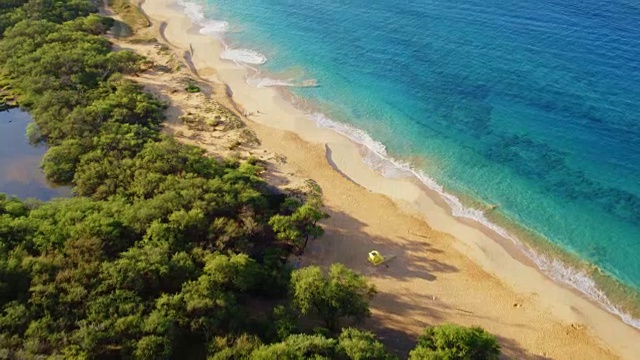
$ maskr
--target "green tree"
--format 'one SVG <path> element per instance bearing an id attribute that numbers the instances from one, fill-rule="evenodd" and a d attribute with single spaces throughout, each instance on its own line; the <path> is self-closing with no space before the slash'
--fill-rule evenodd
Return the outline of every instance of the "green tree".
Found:
<path id="1" fill-rule="evenodd" d="M 76 139 L 70 139 L 61 143 L 60 145 L 49 148 L 42 160 L 42 167 L 47 179 L 52 182 L 63 185 L 71 184 L 73 180 L 77 166 L 80 160 L 80 157 L 86 152 L 86 148 L 82 146 L 81 142 Z"/>
<path id="2" fill-rule="evenodd" d="M 409 360 L 497 360 L 500 355 L 500 347 L 495 337 L 491 334 L 479 327 L 474 327 L 468 328 L 457 325 L 448 324 L 425 328 L 423 335 L 419 337 L 416 348 L 410 352 Z"/>
<path id="3" fill-rule="evenodd" d="M 338 340 L 319 335 L 295 334 L 289 336 L 281 342 L 261 346 L 256 342 L 247 342 L 243 337 L 241 342 L 231 345 L 228 351 L 223 350 L 209 359 L 232 359 L 227 354 L 242 354 L 235 359 L 265 360 L 269 359 L 293 360 L 320 359 L 335 360 L 392 360 L 397 358 L 388 353 L 382 344 L 371 333 L 354 329 L 344 329 Z M 255 349 L 247 356 L 247 349 Z"/>
<path id="4" fill-rule="evenodd" d="M 203 272 L 196 280 L 184 282 L 181 291 L 174 295 L 161 295 L 156 304 L 157 309 L 169 319 L 173 319 L 183 332 L 190 333 L 194 336 L 209 340 L 216 336 L 223 336 L 228 332 L 240 328 L 243 324 L 244 310 L 239 306 L 238 301 L 241 294 L 250 290 L 254 285 L 254 275 L 257 270 L 257 263 L 245 255 L 235 255 L 229 256 L 217 254 L 210 254 L 205 256 L 205 262 Z"/>
<path id="5" fill-rule="evenodd" d="M 278 239 L 284 241 L 293 246 L 298 254 L 302 253 L 306 247 L 310 238 L 316 238 L 322 235 L 324 231 L 318 224 L 319 221 L 328 217 L 326 213 L 320 210 L 322 205 L 319 199 L 313 198 L 301 205 L 297 200 L 289 199 L 284 204 L 284 208 L 294 209 L 290 215 L 274 215 L 269 221 Z"/>
<path id="6" fill-rule="evenodd" d="M 389 353 L 381 342 L 377 340 L 374 334 L 372 333 L 353 328 L 343 329 L 339 337 L 339 344 L 350 360 L 392 360 L 397 358 Z"/>
<path id="7" fill-rule="evenodd" d="M 144 360 L 162 360 L 170 358 L 172 350 L 172 345 L 170 340 L 166 337 L 154 335 L 149 335 L 142 338 L 137 342 L 135 351 L 134 353 L 135 359 Z"/>
<path id="8" fill-rule="evenodd" d="M 326 277 L 318 266 L 312 266 L 296 270 L 292 273 L 291 288 L 293 303 L 303 314 L 314 314 L 322 321 L 329 330 L 336 332 L 339 328 L 339 319 L 344 318 L 351 318 L 357 321 L 370 316 L 369 301 L 376 292 L 375 287 L 369 284 L 363 276 L 352 271 L 341 264 L 332 264 Z"/>
<path id="9" fill-rule="evenodd" d="M 209 354 L 207 358 L 209 360 L 235 360 L 250 359 L 253 352 L 262 346 L 262 342 L 258 337 L 245 334 L 243 334 L 234 339 L 226 337 L 218 337 L 213 340 L 209 346 L 208 352 Z"/>
<path id="10" fill-rule="evenodd" d="M 305 360 L 309 359 L 322 360 L 328 360 L 341 359 L 341 354 L 335 339 L 329 339 L 319 335 L 313 335 L 298 334 L 289 336 L 284 342 L 268 345 L 263 345 L 252 353 L 250 359 L 255 360 L 270 360 L 274 359 L 291 360 Z"/>
<path id="11" fill-rule="evenodd" d="M 4 30 L 25 19 L 45 19 L 51 22 L 59 23 L 74 19 L 80 16 L 85 16 L 92 12 L 98 11 L 92 1 L 84 0 L 3 0 L 0 4 L 0 38 Z"/>

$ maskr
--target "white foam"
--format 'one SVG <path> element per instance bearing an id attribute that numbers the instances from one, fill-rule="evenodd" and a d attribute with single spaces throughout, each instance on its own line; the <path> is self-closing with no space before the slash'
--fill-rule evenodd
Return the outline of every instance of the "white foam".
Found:
<path id="1" fill-rule="evenodd" d="M 273 87 L 316 87 L 318 82 L 314 79 L 312 79 L 301 81 L 296 81 L 292 78 L 288 79 L 275 79 L 267 77 L 261 77 L 256 76 L 247 78 L 247 83 L 253 86 L 258 88 Z"/>
<path id="2" fill-rule="evenodd" d="M 503 228 L 491 222 L 482 211 L 464 206 L 460 200 L 454 195 L 446 192 L 443 187 L 421 170 L 415 169 L 411 164 L 397 160 L 387 155 L 386 148 L 383 144 L 375 140 L 366 132 L 349 125 L 337 122 L 320 113 L 314 113 L 309 116 L 320 127 L 327 128 L 345 136 L 355 142 L 364 146 L 369 151 L 363 160 L 374 170 L 387 177 L 395 177 L 414 176 L 432 190 L 437 192 L 446 202 L 450 207 L 453 216 L 473 220 L 492 230 L 501 236 L 512 241 L 534 262 L 541 271 L 555 281 L 570 285 L 601 305 L 610 312 L 618 316 L 626 323 L 640 330 L 640 319 L 636 319 L 621 310 L 610 301 L 604 292 L 600 290 L 594 280 L 583 270 L 577 270 L 556 259 L 550 258 L 537 252 L 525 245 Z"/>
<path id="3" fill-rule="evenodd" d="M 204 14 L 204 9 L 202 5 L 191 1 L 179 0 L 176 2 L 185 8 L 185 12 L 189 17 L 193 21 L 197 23 L 202 21 L 205 19 Z"/>
<path id="4" fill-rule="evenodd" d="M 266 63 L 267 59 L 264 55 L 260 53 L 250 49 L 237 49 L 227 48 L 220 53 L 220 58 L 232 61 L 238 64 L 245 64 L 258 65 Z"/>
<path id="5" fill-rule="evenodd" d="M 225 21 L 210 20 L 205 23 L 199 31 L 201 34 L 215 36 L 219 36 L 227 32 L 229 28 L 229 24 Z"/>
<path id="6" fill-rule="evenodd" d="M 247 79 L 247 83 L 253 86 L 258 88 L 273 87 L 294 87 L 297 85 L 293 81 L 293 79 L 288 79 L 284 80 L 282 79 L 260 78 L 253 77 Z"/>
<path id="7" fill-rule="evenodd" d="M 195 2 L 182 0 L 178 0 L 177 3 L 185 8 L 184 12 L 191 20 L 195 24 L 202 27 L 199 31 L 202 34 L 214 36 L 220 36 L 229 30 L 229 24 L 225 21 L 215 20 L 206 18 L 204 12 L 204 6 Z"/>
<path id="8" fill-rule="evenodd" d="M 225 21 L 209 19 L 205 17 L 204 7 L 202 4 L 191 1 L 183 0 L 176 1 L 185 8 L 185 13 L 191 20 L 195 24 L 201 27 L 199 31 L 202 34 L 208 35 L 219 38 L 229 30 L 229 23 Z M 240 65 L 244 64 L 257 65 L 264 64 L 267 60 L 266 56 L 250 49 L 233 49 L 224 44 L 225 50 L 221 52 L 220 57 L 223 59 L 230 60 Z"/>
<path id="9" fill-rule="evenodd" d="M 386 157 L 386 147 L 381 143 L 376 141 L 366 132 L 362 130 L 346 124 L 334 121 L 321 113 L 310 114 L 311 119 L 318 124 L 318 126 L 332 130 L 341 134 L 358 143 L 363 145 L 381 157 Z"/>
<path id="10" fill-rule="evenodd" d="M 610 312 L 620 317 L 624 322 L 633 327 L 640 329 L 640 319 L 636 319 L 623 311 L 613 304 L 602 290 L 600 290 L 594 280 L 583 270 L 577 270 L 568 266 L 560 261 L 537 253 L 530 249 L 526 249 L 525 252 L 536 264 L 541 270 L 555 281 L 570 285 L 598 303 Z"/>
<path id="11" fill-rule="evenodd" d="M 229 31 L 229 23 L 225 21 L 209 19 L 205 16 L 205 9 L 203 4 L 194 1 L 182 0 L 177 0 L 178 4 L 184 7 L 184 11 L 194 24 L 200 26 L 199 32 L 205 35 L 209 35 L 217 38 L 221 41 L 225 48 L 220 54 L 220 58 L 232 61 L 239 65 L 257 65 L 264 64 L 267 60 L 266 56 L 260 53 L 250 49 L 233 49 L 228 47 L 222 40 L 222 36 Z"/>

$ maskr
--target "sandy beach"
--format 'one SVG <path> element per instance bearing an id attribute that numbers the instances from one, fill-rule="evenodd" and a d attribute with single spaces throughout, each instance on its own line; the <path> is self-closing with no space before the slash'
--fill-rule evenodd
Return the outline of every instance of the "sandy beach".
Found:
<path id="1" fill-rule="evenodd" d="M 147 0 L 140 6 L 154 25 L 137 36 L 157 39 L 166 51 L 158 51 L 158 44 L 113 39 L 118 47 L 132 49 L 157 63 L 174 69 L 181 64 L 179 71 L 148 71 L 135 79 L 149 90 L 170 103 L 167 129 L 183 141 L 204 147 L 214 156 L 256 156 L 268 162 L 266 180 L 283 189 L 294 189 L 308 179 L 314 179 L 322 189 L 329 219 L 324 221 L 325 235 L 311 243 L 302 260 L 303 264 L 327 265 L 340 262 L 365 274 L 379 291 L 372 303 L 373 316 L 365 326 L 376 331 L 387 345 L 405 355 L 413 346 L 413 342 L 425 326 L 446 322 L 480 326 L 497 335 L 507 357 L 523 359 L 637 359 L 640 352 L 640 332 L 575 291 L 553 282 L 543 274 L 508 240 L 476 224 L 453 217 L 443 199 L 411 179 L 390 179 L 373 172 L 363 161 L 363 148 L 338 133 L 317 126 L 305 112 L 291 105 L 277 88 L 256 88 L 246 82 L 247 69 L 232 62 L 219 59 L 223 47 L 215 38 L 200 34 L 175 0 Z M 228 145 L 239 134 L 189 128 L 178 118 L 203 111 L 207 105 L 233 108 L 261 142 L 234 149 Z M 365 258 L 371 249 L 396 257 L 385 267 L 372 267 Z M 203 93 L 193 94 L 174 91 L 183 85 L 185 77 L 190 77 L 204 89 Z"/>

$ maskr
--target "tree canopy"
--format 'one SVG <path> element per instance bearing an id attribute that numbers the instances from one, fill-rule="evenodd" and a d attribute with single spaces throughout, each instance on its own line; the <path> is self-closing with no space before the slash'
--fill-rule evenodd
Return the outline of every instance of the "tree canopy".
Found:
<path id="1" fill-rule="evenodd" d="M 3 0 L 0 4 L 0 36 L 8 28 L 25 19 L 40 20 L 46 20 L 50 22 L 59 23 L 75 19 L 79 17 L 86 16 L 97 10 L 93 1 L 83 0 Z"/>
<path id="2" fill-rule="evenodd" d="M 294 305 L 304 314 L 316 314 L 328 329 L 334 331 L 340 328 L 339 322 L 341 318 L 351 318 L 355 320 L 361 320 L 370 315 L 369 306 L 369 301 L 376 291 L 374 286 L 368 284 L 362 275 L 357 274 L 341 264 L 334 264 L 330 266 L 329 273 L 325 276 L 320 268 L 316 266 L 311 266 L 294 271 L 291 280 L 292 294 Z"/>
<path id="3" fill-rule="evenodd" d="M 445 324 L 438 326 L 426 328 L 423 334 L 419 338 L 415 349 L 411 351 L 409 360 L 498 360 L 500 353 L 500 348 L 495 337 L 479 327 L 466 328 L 461 326 L 450 324 Z"/>
<path id="4" fill-rule="evenodd" d="M 305 360 L 310 359 L 325 360 L 393 360 L 398 358 L 388 352 L 372 333 L 352 328 L 345 328 L 336 340 L 319 335 L 297 334 L 291 335 L 280 342 L 269 344 L 262 344 L 259 339 L 245 335 L 236 339 L 232 344 L 223 341 L 216 346 L 224 350 L 216 351 L 214 344 L 213 355 L 209 355 L 209 360 L 243 359 L 262 360 L 280 359 L 285 360 Z"/>

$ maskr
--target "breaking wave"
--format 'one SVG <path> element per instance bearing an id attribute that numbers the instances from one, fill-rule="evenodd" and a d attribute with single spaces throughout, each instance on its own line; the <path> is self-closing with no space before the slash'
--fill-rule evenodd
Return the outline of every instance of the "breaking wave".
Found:
<path id="1" fill-rule="evenodd" d="M 276 79 L 265 77 L 251 77 L 247 79 L 247 83 L 253 86 L 258 88 L 273 87 L 314 87 L 318 86 L 317 80 L 311 79 L 300 81 L 296 81 L 293 79 Z"/>
<path id="2" fill-rule="evenodd" d="M 238 64 L 245 64 L 258 65 L 266 63 L 267 59 L 264 55 L 260 53 L 250 49 L 234 49 L 226 47 L 220 54 L 220 58 L 232 61 Z"/>
<path id="3" fill-rule="evenodd" d="M 177 3 L 185 8 L 184 13 L 191 19 L 194 24 L 201 26 L 200 33 L 202 34 L 214 36 L 220 36 L 229 30 L 229 24 L 225 21 L 207 19 L 204 14 L 204 7 L 200 4 L 194 2 L 182 0 L 178 0 Z"/>

